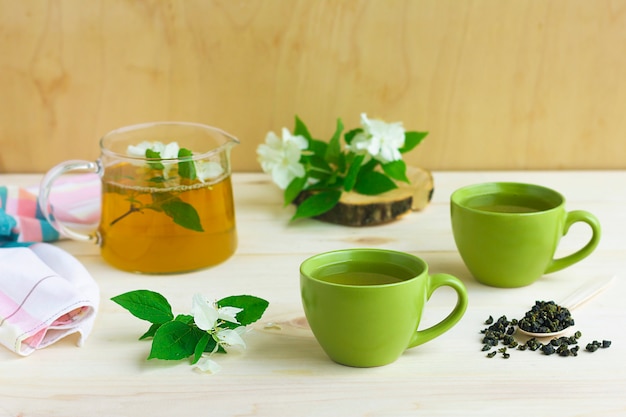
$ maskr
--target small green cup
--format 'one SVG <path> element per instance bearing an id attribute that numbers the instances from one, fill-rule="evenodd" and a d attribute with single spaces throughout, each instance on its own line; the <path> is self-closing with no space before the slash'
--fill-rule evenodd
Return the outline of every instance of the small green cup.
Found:
<path id="1" fill-rule="evenodd" d="M 543 275 L 566 268 L 590 255 L 599 243 L 601 232 L 599 221 L 590 212 L 579 210 L 566 212 L 564 197 L 554 190 L 537 185 L 520 183 L 496 182 L 472 185 L 458 189 L 451 196 L 451 220 L 453 233 L 457 248 L 464 262 L 476 280 L 484 284 L 497 287 L 521 287 L 531 284 Z M 560 240 L 575 222 L 586 222 L 593 232 L 590 240 L 579 250 L 563 258 L 553 259 Z"/>
<path id="2" fill-rule="evenodd" d="M 376 249 L 347 249 L 318 254 L 304 261 L 300 268 L 301 297 L 306 317 L 315 337 L 328 356 L 337 363 L 355 367 L 371 367 L 385 365 L 395 361 L 405 350 L 430 341 L 453 327 L 465 313 L 468 301 L 465 287 L 459 279 L 447 274 L 429 274 L 426 262 L 415 256 L 400 252 Z M 418 328 L 424 307 L 434 291 L 441 286 L 451 286 L 457 294 L 457 302 L 451 313 L 438 323 L 424 330 Z"/>

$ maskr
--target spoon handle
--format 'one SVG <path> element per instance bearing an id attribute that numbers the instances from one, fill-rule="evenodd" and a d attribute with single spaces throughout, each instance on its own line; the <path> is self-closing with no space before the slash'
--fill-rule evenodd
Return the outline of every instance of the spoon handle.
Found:
<path id="1" fill-rule="evenodd" d="M 560 302 L 559 305 L 567 308 L 571 311 L 597 295 L 607 287 L 613 280 L 616 276 L 611 276 L 606 278 L 595 278 L 584 284 Z"/>

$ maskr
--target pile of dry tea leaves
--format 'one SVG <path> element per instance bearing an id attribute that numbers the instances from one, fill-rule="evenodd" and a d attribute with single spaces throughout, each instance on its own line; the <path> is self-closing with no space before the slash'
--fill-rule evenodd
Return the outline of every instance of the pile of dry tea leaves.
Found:
<path id="1" fill-rule="evenodd" d="M 556 354 L 563 357 L 572 356 L 577 356 L 580 349 L 579 340 L 582 335 L 580 331 L 569 337 L 556 337 L 545 343 L 533 337 L 522 344 L 518 343 L 513 335 L 517 327 L 530 332 L 544 333 L 560 331 L 573 325 L 574 321 L 568 309 L 560 306 L 552 301 L 536 301 L 535 305 L 520 320 L 514 319 L 508 320 L 506 316 L 501 316 L 496 322 L 491 315 L 484 323 L 489 326 L 481 331 L 483 347 L 482 351 L 488 352 L 486 356 L 492 358 L 500 352 L 503 358 L 509 358 L 512 349 L 521 350 L 539 351 L 546 355 Z M 585 350 L 589 352 L 594 352 L 600 348 L 609 348 L 612 342 L 606 339 L 601 342 L 595 340 L 587 344 Z"/>
<path id="2" fill-rule="evenodd" d="M 537 333 L 542 333 L 559 332 L 575 324 L 570 312 L 567 308 L 558 305 L 553 301 L 536 301 L 534 306 L 527 312 L 523 318 L 519 320 L 518 327 L 528 332 Z"/>

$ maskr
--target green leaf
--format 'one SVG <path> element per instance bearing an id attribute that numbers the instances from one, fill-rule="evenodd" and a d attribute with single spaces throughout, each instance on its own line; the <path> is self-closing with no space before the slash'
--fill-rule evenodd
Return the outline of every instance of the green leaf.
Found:
<path id="1" fill-rule="evenodd" d="M 235 316 L 241 325 L 245 326 L 255 322 L 260 319 L 270 303 L 267 301 L 261 298 L 249 295 L 238 295 L 224 298 L 217 302 L 218 307 L 223 307 L 227 306 L 241 308 L 242 310 Z"/>
<path id="2" fill-rule="evenodd" d="M 346 168 L 347 160 L 347 153 L 341 152 L 338 159 L 337 164 L 337 168 L 339 172 L 345 172 Z"/>
<path id="3" fill-rule="evenodd" d="M 194 354 L 196 346 L 202 336 L 199 332 L 195 332 L 193 327 L 179 321 L 170 321 L 162 325 L 156 332 L 153 339 L 152 346 L 148 359 L 180 360 L 188 357 Z"/>
<path id="4" fill-rule="evenodd" d="M 362 163 L 366 155 L 362 154 L 356 156 L 351 163 L 347 174 L 345 178 L 344 189 L 347 191 L 351 191 L 354 187 L 357 180 Z"/>
<path id="5" fill-rule="evenodd" d="M 398 150 L 402 153 L 408 152 L 414 148 L 427 136 L 428 132 L 416 132 L 413 131 L 409 132 L 405 132 L 405 143 L 403 147 Z"/>
<path id="6" fill-rule="evenodd" d="M 377 171 L 372 171 L 359 176 L 355 185 L 355 191 L 361 194 L 368 195 L 377 195 L 391 190 L 397 188 L 397 185 L 389 178 L 384 174 Z"/>
<path id="7" fill-rule="evenodd" d="M 344 135 L 344 139 L 346 143 L 346 144 L 350 145 L 354 137 L 359 133 L 363 131 L 363 129 L 361 128 L 357 128 L 349 131 Z"/>
<path id="8" fill-rule="evenodd" d="M 360 172 L 360 176 L 373 171 L 378 165 L 380 165 L 380 161 L 374 159 L 370 159 L 366 164 L 362 165 Z"/>
<path id="9" fill-rule="evenodd" d="M 210 337 L 208 333 L 205 332 L 204 334 L 198 342 L 195 347 L 194 351 L 194 355 L 192 360 L 192 364 L 194 364 L 198 362 L 204 352 L 207 345 Z"/>
<path id="10" fill-rule="evenodd" d="M 321 159 L 324 159 L 327 151 L 328 145 L 327 143 L 319 140 L 314 139 L 310 139 L 309 142 L 308 150 L 313 151 L 314 155 Z"/>
<path id="11" fill-rule="evenodd" d="M 393 161 L 389 163 L 382 164 L 382 168 L 385 173 L 390 177 L 398 181 L 402 181 L 407 183 L 411 183 L 410 182 L 406 174 L 406 163 L 402 160 L 396 160 L 398 161 Z"/>
<path id="12" fill-rule="evenodd" d="M 174 320 L 177 321 L 187 324 L 191 324 L 194 323 L 194 319 L 192 315 L 184 314 L 180 314 L 176 316 Z"/>
<path id="13" fill-rule="evenodd" d="M 208 352 L 212 353 L 214 352 L 223 353 L 227 353 L 225 349 L 220 345 L 217 342 L 214 337 L 211 337 L 208 341 L 206 346 L 204 350 L 204 352 Z"/>
<path id="14" fill-rule="evenodd" d="M 312 217 L 320 215 L 330 210 L 338 203 L 341 196 L 341 191 L 337 190 L 332 190 L 328 191 L 323 191 L 312 195 L 302 202 L 297 208 L 296 212 L 291 220 L 294 220 L 300 218 Z"/>
<path id="15" fill-rule="evenodd" d="M 178 158 L 181 160 L 178 163 L 178 172 L 181 177 L 193 180 L 197 178 L 195 162 L 191 158 L 193 152 L 185 148 L 180 148 L 178 154 Z"/>
<path id="16" fill-rule="evenodd" d="M 307 127 L 301 119 L 296 115 L 295 120 L 294 135 L 298 136 L 298 135 L 302 136 L 308 140 L 308 141 L 312 141 L 312 137 L 309 132 Z"/>
<path id="17" fill-rule="evenodd" d="M 312 173 L 321 173 L 324 175 L 332 174 L 333 170 L 332 168 L 325 159 L 316 155 L 313 155 L 309 157 L 308 156 L 309 168 L 306 170 Z"/>
<path id="18" fill-rule="evenodd" d="M 147 159 L 152 160 L 161 160 L 161 156 L 159 152 L 154 151 L 151 149 L 146 149 L 145 156 Z M 162 170 L 164 169 L 164 165 L 160 162 L 148 161 L 148 165 L 153 169 L 158 170 Z"/>
<path id="19" fill-rule="evenodd" d="M 162 203 L 161 206 L 166 215 L 172 218 L 175 223 L 183 227 L 200 232 L 204 231 L 198 214 L 194 207 L 178 198 L 173 198 Z"/>
<path id="20" fill-rule="evenodd" d="M 141 336 L 140 336 L 139 340 L 143 340 L 148 338 L 152 338 L 158 329 L 162 324 L 160 323 L 153 323 L 150 327 L 148 331 Z"/>
<path id="21" fill-rule="evenodd" d="M 284 195 L 284 205 L 286 206 L 290 204 L 300 193 L 304 188 L 307 182 L 308 178 L 306 177 L 297 177 L 292 180 L 285 190 Z"/>
<path id="22" fill-rule="evenodd" d="M 339 190 L 343 189 L 344 185 L 344 177 L 339 176 L 337 172 L 333 172 L 332 174 L 321 177 L 317 183 L 311 184 L 306 186 L 305 189 L 307 191 L 318 191 Z"/>
<path id="23" fill-rule="evenodd" d="M 147 290 L 134 290 L 111 298 L 111 300 L 128 310 L 131 314 L 140 319 L 148 321 L 157 324 L 161 324 L 172 320 L 174 317 L 171 306 L 165 297 L 156 292 Z"/>
<path id="24" fill-rule="evenodd" d="M 165 183 L 168 180 L 164 177 L 162 176 L 159 176 L 148 179 L 150 180 L 147 181 L 150 182 L 157 184 Z"/>
<path id="25" fill-rule="evenodd" d="M 307 174 L 309 178 L 318 180 L 314 183 L 305 185 L 305 189 L 309 189 L 317 184 L 322 183 L 326 184 L 335 174 L 331 171 L 324 171 L 320 170 L 308 169 Z"/>
<path id="26" fill-rule="evenodd" d="M 342 122 L 340 118 L 337 119 L 336 129 L 330 141 L 326 151 L 324 159 L 330 163 L 334 164 L 338 164 L 339 160 L 339 156 L 341 152 L 340 141 L 341 133 L 344 127 Z"/>

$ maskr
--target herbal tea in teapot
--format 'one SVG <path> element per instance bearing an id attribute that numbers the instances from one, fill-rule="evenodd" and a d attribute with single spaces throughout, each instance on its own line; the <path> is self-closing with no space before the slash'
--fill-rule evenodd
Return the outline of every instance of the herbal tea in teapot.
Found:
<path id="1" fill-rule="evenodd" d="M 156 274 L 189 271 L 217 264 L 229 258 L 235 251 L 237 244 L 235 216 L 230 173 L 229 151 L 238 141 L 222 131 L 203 125 L 189 123 L 166 122 L 132 126 L 114 131 L 104 136 L 101 141 L 101 156 L 97 162 L 70 161 L 56 166 L 44 178 L 40 203 L 45 216 L 55 228 L 69 237 L 81 240 L 94 240 L 100 244 L 102 257 L 112 265 L 122 270 Z M 102 186 L 101 217 L 97 230 L 85 235 L 69 227 L 49 214 L 48 195 L 56 177 L 71 171 L 90 171 L 100 174 Z"/>

